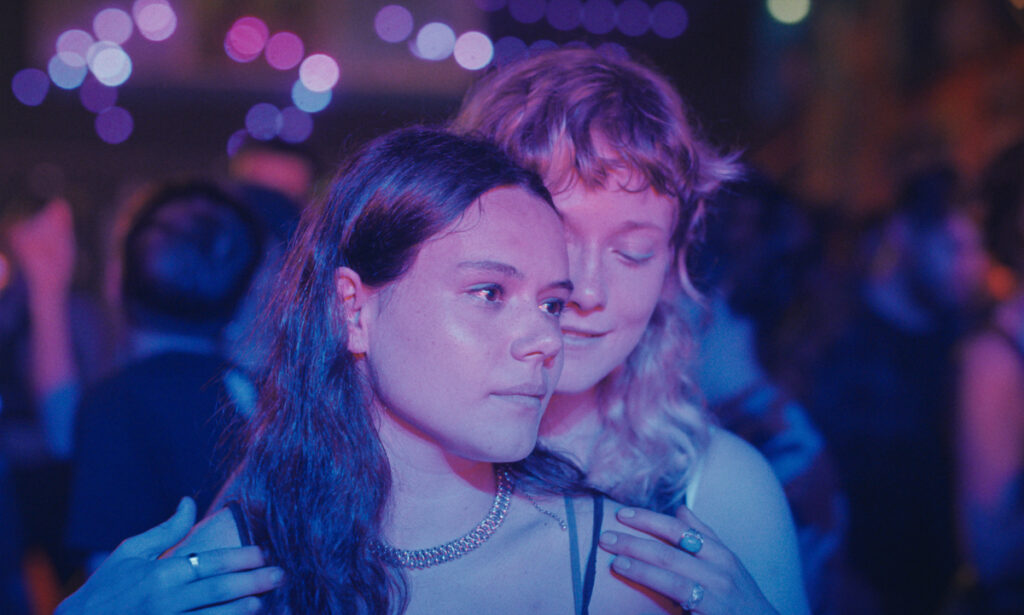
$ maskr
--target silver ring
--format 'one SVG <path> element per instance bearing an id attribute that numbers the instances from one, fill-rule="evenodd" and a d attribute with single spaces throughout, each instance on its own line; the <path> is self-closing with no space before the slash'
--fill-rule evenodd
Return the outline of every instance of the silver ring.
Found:
<path id="1" fill-rule="evenodd" d="M 700 604 L 704 597 L 705 590 L 701 584 L 695 583 L 692 589 L 689 597 L 686 602 L 682 605 L 685 610 L 690 611 L 694 609 Z"/>
<path id="2" fill-rule="evenodd" d="M 683 550 L 695 556 L 702 548 L 704 544 L 704 538 L 700 532 L 692 527 L 683 532 L 678 542 L 678 546 Z"/>
<path id="3" fill-rule="evenodd" d="M 197 579 L 201 577 L 199 567 L 198 553 L 189 553 L 186 557 L 189 564 Z"/>

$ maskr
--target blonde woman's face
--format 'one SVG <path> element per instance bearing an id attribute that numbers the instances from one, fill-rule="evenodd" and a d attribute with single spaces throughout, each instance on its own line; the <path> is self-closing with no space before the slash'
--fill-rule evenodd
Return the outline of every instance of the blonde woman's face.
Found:
<path id="1" fill-rule="evenodd" d="M 574 288 L 561 322 L 565 343 L 565 365 L 556 390 L 561 393 L 576 393 L 588 390 L 621 366 L 640 340 L 662 293 L 666 277 L 672 269 L 675 254 L 670 242 L 677 216 L 676 201 L 653 190 L 630 191 L 618 187 L 622 178 L 611 177 L 607 183 L 611 188 L 587 189 L 580 181 L 552 196 L 557 208 L 563 217 L 569 256 L 570 275 Z"/>

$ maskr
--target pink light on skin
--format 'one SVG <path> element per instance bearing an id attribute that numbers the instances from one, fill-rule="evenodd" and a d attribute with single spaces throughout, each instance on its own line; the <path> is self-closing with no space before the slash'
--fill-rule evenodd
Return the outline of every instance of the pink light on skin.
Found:
<path id="1" fill-rule="evenodd" d="M 684 7 L 677 2 L 669 1 L 662 1 L 653 8 L 651 19 L 651 27 L 655 34 L 662 38 L 669 39 L 676 38 L 682 35 L 688 27 L 688 15 Z"/>
<path id="2" fill-rule="evenodd" d="M 122 46 L 131 36 L 134 28 L 132 17 L 125 11 L 115 8 L 107 8 L 98 12 L 93 20 L 93 30 L 98 40 L 104 40 L 113 42 Z"/>
<path id="3" fill-rule="evenodd" d="M 167 0 L 135 0 L 132 9 L 132 13 L 136 27 L 142 36 L 151 41 L 157 42 L 165 40 L 173 34 L 177 26 L 177 16 Z"/>
<path id="4" fill-rule="evenodd" d="M 299 77 L 304 86 L 312 92 L 325 92 L 333 88 L 339 80 L 341 71 L 337 61 L 325 54 L 312 54 L 302 61 L 299 70 Z"/>
<path id="5" fill-rule="evenodd" d="M 414 25 L 412 13 L 403 6 L 397 5 L 388 5 L 379 10 L 374 20 L 374 27 L 377 34 L 384 42 L 395 43 L 408 39 L 413 30 Z"/>
<path id="6" fill-rule="evenodd" d="M 418 56 L 427 60 L 438 61 L 446 59 L 453 53 L 456 40 L 455 34 L 451 27 L 441 22 L 433 22 L 427 24 L 420 29 L 415 40 L 415 50 Z"/>
<path id="7" fill-rule="evenodd" d="M 46 73 L 36 68 L 27 68 L 16 73 L 12 79 L 12 91 L 15 97 L 23 104 L 27 106 L 37 106 L 43 102 L 49 89 L 50 79 Z"/>
<path id="8" fill-rule="evenodd" d="M 87 62 L 87 54 L 89 49 L 95 41 L 91 34 L 83 30 L 77 29 L 70 29 L 58 36 L 56 43 L 56 50 L 62 61 L 69 66 L 74 67 L 85 67 Z"/>
<path id="9" fill-rule="evenodd" d="M 303 57 L 304 51 L 304 46 L 300 37 L 291 32 L 283 31 L 275 34 L 269 38 L 265 47 L 264 54 L 269 65 L 278 70 L 290 70 L 299 64 Z"/>
<path id="10" fill-rule="evenodd" d="M 224 47 L 227 55 L 237 62 L 244 63 L 254 60 L 262 53 L 269 36 L 269 30 L 266 24 L 261 19 L 251 16 L 246 16 L 235 21 L 225 36 Z"/>
<path id="11" fill-rule="evenodd" d="M 469 31 L 459 36 L 455 43 L 454 50 L 454 56 L 457 63 L 467 70 L 479 70 L 488 65 L 494 57 L 494 47 L 489 37 L 481 32 Z"/>
<path id="12" fill-rule="evenodd" d="M 95 120 L 95 129 L 100 139 L 109 144 L 120 144 L 129 138 L 133 131 L 134 126 L 131 114 L 123 108 L 114 106 L 107 109 L 98 114 Z"/>

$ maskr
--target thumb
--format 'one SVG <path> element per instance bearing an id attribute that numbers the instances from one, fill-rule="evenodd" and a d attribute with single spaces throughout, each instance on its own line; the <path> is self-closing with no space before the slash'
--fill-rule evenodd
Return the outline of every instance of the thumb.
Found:
<path id="1" fill-rule="evenodd" d="M 121 557 L 141 557 L 153 559 L 179 542 L 185 537 L 195 522 L 196 516 L 196 504 L 190 497 L 184 497 L 180 502 L 173 516 L 151 529 L 124 540 L 112 554 L 110 558 Z"/>

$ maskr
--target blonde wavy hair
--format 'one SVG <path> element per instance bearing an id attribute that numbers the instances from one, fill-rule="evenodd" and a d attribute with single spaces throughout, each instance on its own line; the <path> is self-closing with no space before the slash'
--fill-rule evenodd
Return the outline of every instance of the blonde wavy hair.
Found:
<path id="1" fill-rule="evenodd" d="M 554 194 L 581 181 L 588 188 L 604 188 L 616 177 L 624 189 L 640 191 L 650 188 L 679 200 L 678 216 L 672 239 L 680 274 L 666 276 L 666 286 L 642 338 L 626 360 L 624 369 L 614 371 L 598 384 L 603 427 L 587 480 L 619 501 L 662 511 L 674 511 L 684 500 L 686 489 L 707 446 L 709 421 L 690 375 L 693 341 L 681 310 L 687 296 L 699 300 L 681 263 L 700 226 L 705 204 L 724 183 L 740 177 L 737 155 L 722 155 L 698 135 L 695 125 L 689 121 L 682 99 L 663 75 L 623 55 L 585 48 L 565 48 L 540 53 L 492 71 L 470 89 L 449 128 L 460 134 L 474 134 L 495 141 L 518 162 L 542 175 Z"/>

